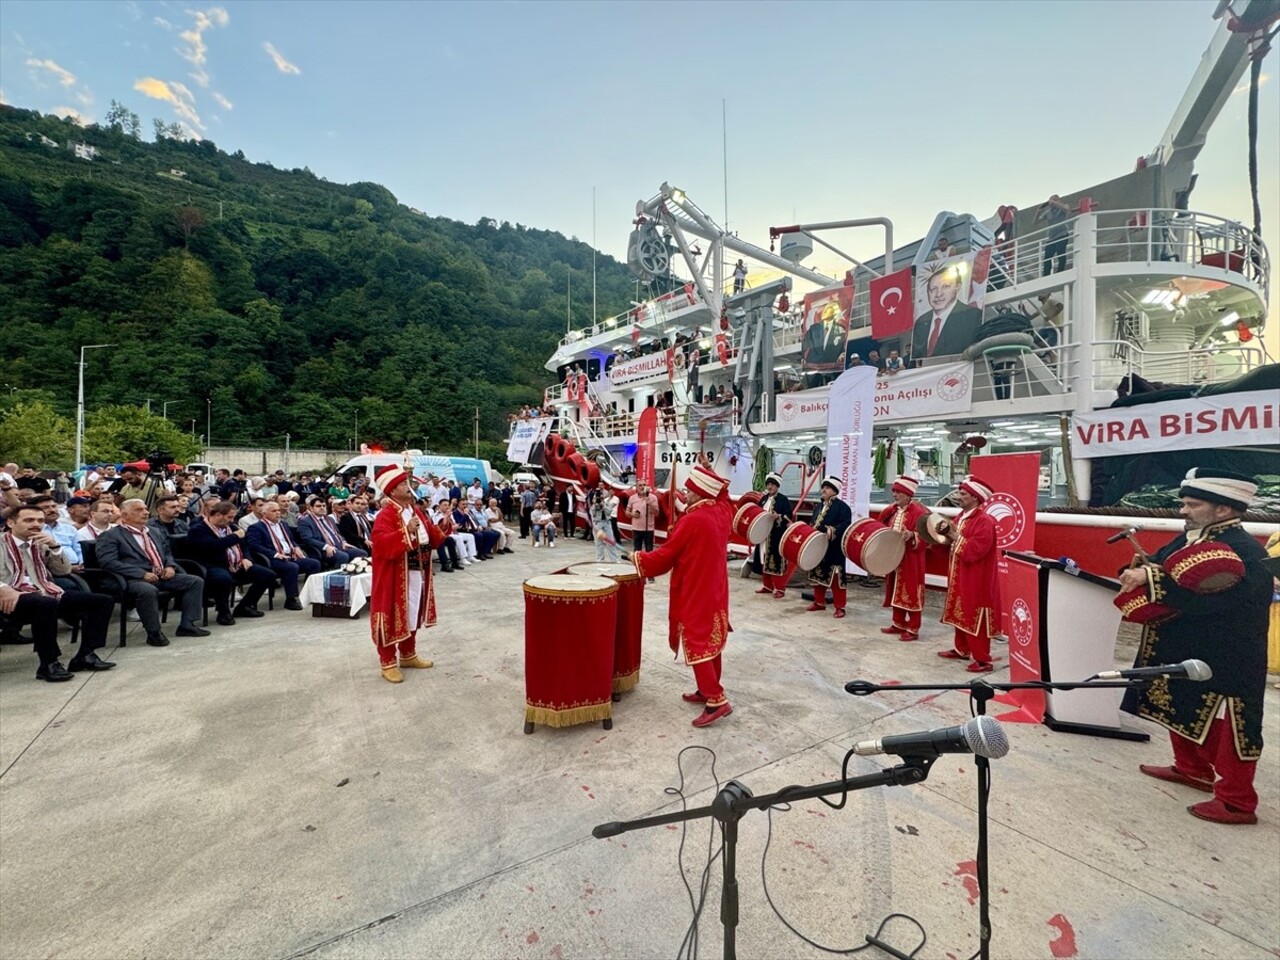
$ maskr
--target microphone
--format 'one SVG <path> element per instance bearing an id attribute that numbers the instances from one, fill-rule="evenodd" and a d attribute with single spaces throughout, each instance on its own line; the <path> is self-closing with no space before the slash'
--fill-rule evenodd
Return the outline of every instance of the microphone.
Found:
<path id="1" fill-rule="evenodd" d="M 1201 682 L 1210 679 L 1213 675 L 1211 668 L 1203 660 L 1189 659 L 1177 664 L 1152 666 L 1132 669 L 1105 671 L 1097 674 L 1092 679 L 1106 680 L 1151 678 L 1162 677 L 1185 679 Z"/>
<path id="2" fill-rule="evenodd" d="M 983 715 L 975 717 L 963 725 L 860 742 L 854 745 L 853 752 L 860 756 L 888 754 L 904 757 L 934 757 L 943 753 L 969 753 L 988 758 L 1001 758 L 1008 752 L 1009 743 L 1002 725 L 993 717 Z"/>
<path id="3" fill-rule="evenodd" d="M 616 821 L 598 825 L 592 829 L 592 836 L 597 839 L 601 839 L 618 835 L 625 832 L 621 822 Z"/>
<path id="4" fill-rule="evenodd" d="M 1125 539 L 1135 533 L 1140 532 L 1141 528 L 1134 526 L 1125 529 L 1107 538 L 1105 544 L 1113 544 Z"/>

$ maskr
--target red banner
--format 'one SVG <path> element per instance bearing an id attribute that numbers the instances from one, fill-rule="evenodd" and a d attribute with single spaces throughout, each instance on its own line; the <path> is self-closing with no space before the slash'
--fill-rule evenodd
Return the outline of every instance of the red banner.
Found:
<path id="1" fill-rule="evenodd" d="M 982 508 L 995 522 L 997 530 L 996 546 L 1001 589 L 1000 604 L 1001 630 L 1009 640 L 1010 682 L 1020 682 L 1041 679 L 1039 644 L 1039 592 L 1037 567 L 1005 558 L 1005 550 L 1032 554 L 1035 540 L 1035 519 L 1040 470 L 1040 455 L 1036 452 L 975 457 L 970 462 L 971 472 L 995 492 Z M 1041 722 L 1044 714 L 1044 696 L 1040 691 L 1019 690 L 997 696 L 997 701 L 1019 708 L 999 718 L 1017 722 Z"/>
<path id="2" fill-rule="evenodd" d="M 718 332 L 715 336 L 715 347 L 719 361 L 722 366 L 727 366 L 730 359 L 730 354 L 726 335 Z"/>
<path id="3" fill-rule="evenodd" d="M 580 373 L 577 378 L 577 397 L 582 415 L 589 416 L 591 402 L 588 387 L 588 376 L 584 373 Z"/>
<path id="4" fill-rule="evenodd" d="M 674 383 L 675 373 L 675 348 L 669 347 L 666 351 L 665 357 L 667 374 L 669 382 Z"/>
<path id="5" fill-rule="evenodd" d="M 658 422 L 657 408 L 649 406 L 640 414 L 637 424 L 637 445 L 634 464 L 636 482 L 643 482 L 652 487 L 655 477 L 656 455 L 656 438 Z"/>
<path id="6" fill-rule="evenodd" d="M 877 339 L 889 339 L 911 331 L 914 323 L 911 266 L 872 280 L 869 286 L 872 335 Z"/>

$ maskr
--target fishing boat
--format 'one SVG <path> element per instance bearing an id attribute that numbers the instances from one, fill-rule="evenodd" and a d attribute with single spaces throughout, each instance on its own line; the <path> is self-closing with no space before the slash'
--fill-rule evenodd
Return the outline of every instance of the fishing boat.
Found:
<path id="1" fill-rule="evenodd" d="M 876 363 L 873 510 L 899 470 L 919 478 L 921 500 L 945 506 L 955 484 L 981 456 L 1014 450 L 1041 454 L 1034 551 L 1044 557 L 1069 557 L 1081 570 L 1110 575 L 1133 555 L 1131 542 L 1107 543 L 1107 534 L 1131 526 L 1149 550 L 1183 527 L 1175 510 L 1177 482 L 1191 465 L 1220 465 L 1262 475 L 1261 499 L 1246 528 L 1264 538 L 1280 518 L 1280 370 L 1262 346 L 1272 268 L 1259 223 L 1194 207 L 1194 161 L 1227 97 L 1265 53 L 1265 32 L 1279 17 L 1275 3 L 1249 2 L 1225 14 L 1159 144 L 1127 173 L 1020 209 L 1006 204 L 992 217 L 940 210 L 925 234 L 902 244 L 885 216 L 772 228 L 767 249 L 730 234 L 680 189 L 667 183 L 637 205 L 627 258 L 643 296 L 627 312 L 567 333 L 545 365 L 556 380 L 545 392 L 542 418 L 514 425 L 508 457 L 543 469 L 555 486 L 582 494 L 601 484 L 626 501 L 637 475 L 650 472 L 663 504 L 659 537 L 680 506 L 675 492 L 700 453 L 706 455 L 739 499 L 775 471 L 803 516 L 827 467 L 830 383 L 850 367 Z M 944 352 L 922 332 L 935 293 L 944 297 L 952 285 L 951 317 L 963 310 L 974 333 Z M 877 255 L 859 261 L 831 243 L 834 230 L 876 231 Z M 803 265 L 817 244 L 850 264 L 844 276 L 830 276 Z M 820 337 L 832 316 L 838 317 L 838 349 Z"/>

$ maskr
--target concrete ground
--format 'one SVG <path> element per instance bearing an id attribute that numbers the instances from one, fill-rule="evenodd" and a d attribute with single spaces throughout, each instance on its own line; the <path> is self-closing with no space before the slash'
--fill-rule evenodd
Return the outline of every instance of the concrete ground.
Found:
<path id="1" fill-rule="evenodd" d="M 147 647 L 136 628 L 114 671 L 55 686 L 36 682 L 30 648 L 0 648 L 0 958 L 284 957 L 666 958 L 676 956 L 692 914 L 676 863 L 682 832 L 664 827 L 597 842 L 592 825 L 679 809 L 677 753 L 698 744 L 681 759 L 690 804 L 709 803 L 717 779 L 739 778 L 756 793 L 836 778 L 847 748 L 858 740 L 961 723 L 970 715 L 963 694 L 848 697 L 842 687 L 851 678 L 954 683 L 968 675 L 932 654 L 948 640 L 932 599 L 922 642 L 907 645 L 883 636 L 879 593 L 853 586 L 848 619 L 805 613 L 797 591 L 784 602 L 753 594 L 758 581 L 731 579 L 733 633 L 723 671 L 735 713 L 706 731 L 689 726 L 697 710 L 680 701 L 692 678 L 666 649 L 666 580 L 649 588 L 641 681 L 615 708 L 613 730 L 590 725 L 523 735 L 523 579 L 592 555 L 581 540 L 501 558 L 438 580 L 441 622 L 420 645 L 438 664 L 393 687 L 379 677 L 366 614 L 350 622 L 281 611 L 162 649 Z M 1011 752 L 992 764 L 991 825 L 993 957 L 1242 958 L 1280 957 L 1280 692 L 1269 688 L 1258 827 L 1224 827 L 1192 819 L 1184 809 L 1203 795 L 1138 775 L 1137 764 L 1170 758 L 1162 735 L 1146 745 L 1053 733 L 1041 726 L 1008 725 Z M 852 793 L 841 811 L 811 800 L 741 821 L 739 951 L 745 958 L 821 956 L 789 931 L 766 903 L 759 864 L 771 828 L 766 881 L 775 905 L 797 930 L 828 946 L 854 947 L 891 912 L 911 914 L 928 933 L 920 958 L 967 958 L 977 948 L 975 775 L 971 757 L 940 758 L 925 784 Z M 698 948 L 705 958 L 720 953 L 718 860 L 712 870 Z M 708 854 L 706 821 L 689 830 L 683 864 L 695 888 Z M 909 921 L 894 920 L 883 937 L 905 953 L 921 938 Z M 853 758 L 851 775 L 889 767 L 888 757 Z"/>

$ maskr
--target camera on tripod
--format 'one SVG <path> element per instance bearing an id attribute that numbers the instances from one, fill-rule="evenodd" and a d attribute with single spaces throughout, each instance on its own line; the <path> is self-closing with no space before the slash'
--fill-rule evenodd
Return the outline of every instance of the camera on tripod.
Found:
<path id="1" fill-rule="evenodd" d="M 148 474 L 164 476 L 166 474 L 168 465 L 173 462 L 172 455 L 165 451 L 157 449 L 150 454 L 142 458 L 148 465 Z"/>

